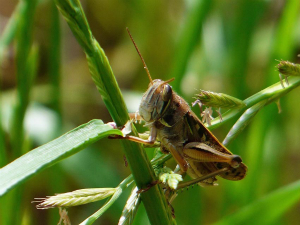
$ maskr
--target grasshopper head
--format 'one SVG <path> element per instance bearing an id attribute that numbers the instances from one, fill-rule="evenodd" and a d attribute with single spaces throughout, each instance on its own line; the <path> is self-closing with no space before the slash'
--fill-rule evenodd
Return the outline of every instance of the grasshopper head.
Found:
<path id="1" fill-rule="evenodd" d="M 159 79 L 153 80 L 152 79 L 150 73 L 144 60 L 141 54 L 130 33 L 128 28 L 126 28 L 129 35 L 142 61 L 147 74 L 150 81 L 149 87 L 143 96 L 142 100 L 140 104 L 139 111 L 140 116 L 147 122 L 150 123 L 156 121 L 162 117 L 165 112 L 168 108 L 172 99 L 172 89 L 168 82 L 170 82 L 175 79 L 173 78 L 167 81 L 163 81 Z"/>
<path id="2" fill-rule="evenodd" d="M 172 89 L 168 82 L 160 80 L 161 79 L 155 79 L 150 83 L 148 88 L 146 92 L 144 94 L 142 98 L 142 100 L 139 107 L 139 113 L 142 118 L 147 122 L 152 122 L 157 120 L 162 117 L 164 113 L 168 108 L 172 99 Z"/>

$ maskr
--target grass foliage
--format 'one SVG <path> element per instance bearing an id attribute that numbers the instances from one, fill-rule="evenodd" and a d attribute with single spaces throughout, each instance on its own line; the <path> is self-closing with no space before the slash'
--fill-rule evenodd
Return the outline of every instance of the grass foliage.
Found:
<path id="1" fill-rule="evenodd" d="M 21 0 L 17 4 L 3 3 L 8 8 L 14 9 L 9 17 L 1 10 L 0 24 L 6 24 L 0 31 L 0 208 L 0 224 L 48 224 L 54 224 L 61 220 L 68 221 L 68 216 L 74 224 L 91 224 L 95 223 L 116 224 L 173 224 L 283 224 L 300 223 L 299 211 L 300 189 L 298 173 L 299 169 L 300 109 L 298 99 L 300 80 L 299 67 L 300 0 L 276 1 L 244 0 L 239 2 L 221 1 L 179 1 L 171 3 L 167 1 L 98 1 L 60 0 L 51 1 Z M 138 196 L 135 191 L 157 180 L 152 166 L 156 169 L 170 159 L 130 141 L 107 139 L 108 135 L 122 135 L 121 131 L 106 123 L 113 120 L 119 128 L 129 120 L 127 107 L 131 113 L 135 111 L 148 82 L 142 66 L 126 32 L 125 27 L 129 27 L 153 77 L 165 80 L 176 77 L 172 83 L 173 89 L 191 103 L 201 88 L 204 106 L 223 107 L 221 120 L 215 112 L 208 128 L 216 131 L 217 136 L 226 136 L 223 142 L 233 153 L 241 156 L 248 167 L 248 174 L 244 180 L 236 182 L 219 180 L 219 187 L 197 187 L 179 193 L 173 204 L 176 220 L 173 216 L 159 184 Z M 86 205 L 59 211 L 61 215 L 54 209 L 39 211 L 30 202 L 35 199 L 63 192 L 67 193 L 44 199 L 46 204 L 41 203 L 40 208 L 70 206 L 82 204 Z M 89 203 L 107 198 L 106 203 Z M 133 134 L 137 135 L 136 127 L 132 127 Z M 199 107 L 194 107 L 195 112 L 199 114 Z M 174 165 L 174 161 L 170 160 L 168 165 Z M 145 129 L 137 125 L 139 131 Z"/>

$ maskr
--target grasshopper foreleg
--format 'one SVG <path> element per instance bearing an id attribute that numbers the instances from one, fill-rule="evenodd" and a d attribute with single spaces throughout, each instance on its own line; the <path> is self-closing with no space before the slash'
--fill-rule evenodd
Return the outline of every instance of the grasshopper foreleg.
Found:
<path id="1" fill-rule="evenodd" d="M 167 148 L 170 152 L 180 167 L 180 168 L 182 172 L 186 172 L 188 169 L 188 163 L 183 157 L 172 143 L 168 142 L 167 143 Z"/>
<path id="2" fill-rule="evenodd" d="M 154 145 L 155 143 L 156 138 L 157 136 L 157 132 L 156 128 L 152 127 L 151 127 L 149 136 L 147 140 L 143 139 L 139 137 L 131 136 L 125 136 L 124 138 L 129 140 L 143 144 L 150 145 Z"/>
<path id="3" fill-rule="evenodd" d="M 125 139 L 139 143 L 153 147 L 159 147 L 160 145 L 160 143 L 156 141 L 157 133 L 157 132 L 156 128 L 152 127 L 151 126 L 150 133 L 151 134 L 140 134 L 141 137 L 131 136 L 133 135 L 127 135 L 127 134 L 123 136 L 115 135 L 117 136 L 109 136 L 110 139 Z"/>

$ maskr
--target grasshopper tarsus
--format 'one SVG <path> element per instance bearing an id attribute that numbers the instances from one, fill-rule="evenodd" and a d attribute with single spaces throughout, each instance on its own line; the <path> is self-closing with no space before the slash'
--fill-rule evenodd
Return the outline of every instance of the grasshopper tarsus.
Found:
<path id="1" fill-rule="evenodd" d="M 116 135 L 112 135 L 107 137 L 110 139 L 125 139 L 129 140 L 142 144 L 149 145 L 153 145 L 155 144 L 155 140 L 153 141 L 145 140 L 141 138 L 134 136 L 130 136 L 130 135 L 123 137 L 125 136 Z"/>

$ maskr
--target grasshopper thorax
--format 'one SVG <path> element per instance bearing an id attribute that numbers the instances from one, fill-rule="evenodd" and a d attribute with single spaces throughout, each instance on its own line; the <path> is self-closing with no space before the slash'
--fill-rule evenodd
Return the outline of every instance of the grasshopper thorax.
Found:
<path id="1" fill-rule="evenodd" d="M 171 86 L 166 82 L 159 79 L 155 79 L 150 83 L 148 88 L 146 92 L 144 94 L 142 98 L 142 100 L 139 107 L 139 113 L 142 118 L 147 122 L 153 122 L 159 120 L 164 114 L 168 108 L 172 99 L 173 92 Z"/>

